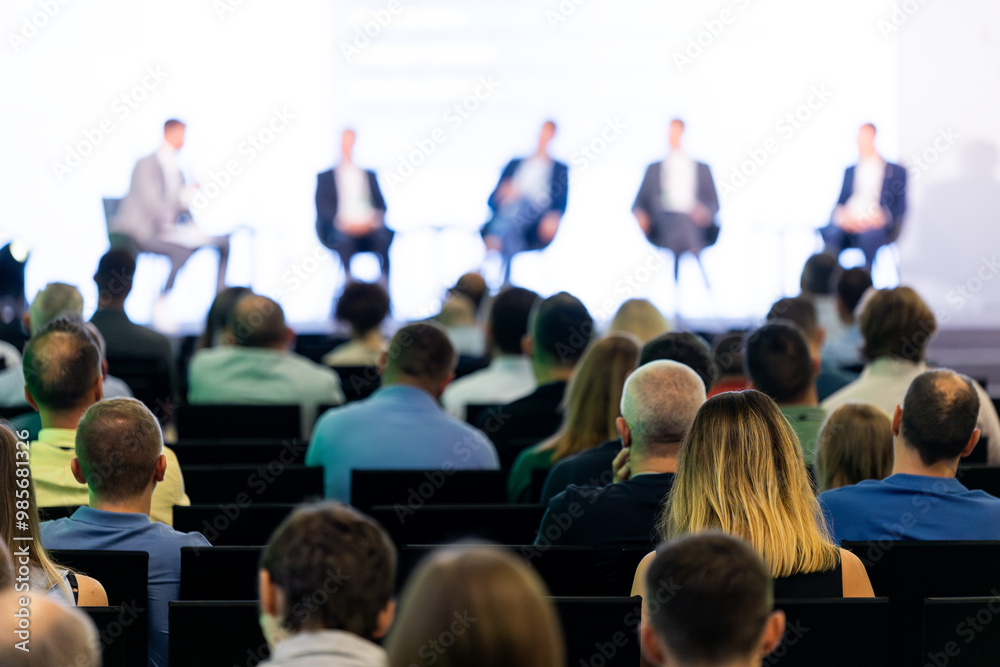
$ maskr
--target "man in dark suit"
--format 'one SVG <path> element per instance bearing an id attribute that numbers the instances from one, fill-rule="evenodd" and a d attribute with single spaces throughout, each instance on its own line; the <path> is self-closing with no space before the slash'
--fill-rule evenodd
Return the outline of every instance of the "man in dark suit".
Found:
<path id="1" fill-rule="evenodd" d="M 318 175 L 315 199 L 317 213 L 316 230 L 321 242 L 340 256 L 348 282 L 351 278 L 350 261 L 353 255 L 360 252 L 370 252 L 379 257 L 384 281 L 388 282 L 389 264 L 388 250 L 395 233 L 384 225 L 386 206 L 374 171 L 361 169 L 354 164 L 352 156 L 356 137 L 354 130 L 348 128 L 342 133 L 341 144 L 342 159 L 339 165 Z"/>
<path id="2" fill-rule="evenodd" d="M 900 165 L 887 162 L 877 152 L 874 145 L 876 129 L 872 123 L 861 125 L 858 136 L 859 160 L 857 164 L 846 169 L 842 189 L 828 226 L 820 230 L 827 246 L 825 251 L 836 256 L 849 247 L 858 247 L 865 253 L 865 268 L 870 272 L 876 253 L 880 247 L 894 241 L 898 236 L 906 209 L 906 170 Z"/>
<path id="3" fill-rule="evenodd" d="M 707 164 L 695 161 L 684 153 L 681 144 L 685 125 L 683 120 L 673 119 L 669 127 L 670 152 L 666 160 L 651 164 L 647 169 L 632 209 L 641 229 L 651 243 L 670 250 L 675 256 L 675 282 L 678 276 L 680 255 L 689 251 L 697 257 L 704 248 L 715 243 L 720 232 L 715 217 L 719 209 L 719 201 L 710 168 Z"/>
<path id="4" fill-rule="evenodd" d="M 481 231 L 488 250 L 500 252 L 504 285 L 510 283 L 510 266 L 513 256 L 521 251 L 543 249 L 552 242 L 567 204 L 568 182 L 568 168 L 565 163 L 555 160 L 547 152 L 556 130 L 554 121 L 546 121 L 542 127 L 537 152 L 531 158 L 515 158 L 507 164 L 496 187 L 490 196 L 488 203 L 493 213 L 491 220 L 484 225 Z"/>

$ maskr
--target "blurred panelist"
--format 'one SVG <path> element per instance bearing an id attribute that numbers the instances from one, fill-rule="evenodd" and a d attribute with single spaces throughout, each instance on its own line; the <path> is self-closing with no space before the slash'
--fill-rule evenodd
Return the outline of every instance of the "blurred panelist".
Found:
<path id="1" fill-rule="evenodd" d="M 356 137 L 355 130 L 345 129 L 341 137 L 341 161 L 337 166 L 318 175 L 315 199 L 317 213 L 316 230 L 321 242 L 340 256 L 348 282 L 352 281 L 350 262 L 353 255 L 360 252 L 371 252 L 378 256 L 384 282 L 388 283 L 389 263 L 388 250 L 395 233 L 384 225 L 386 206 L 374 171 L 362 169 L 355 165 L 352 155 Z"/>
<path id="2" fill-rule="evenodd" d="M 172 289 L 177 273 L 194 252 L 204 247 L 215 247 L 220 254 L 217 289 L 224 289 L 229 250 L 229 235 L 211 236 L 201 231 L 192 220 L 190 206 L 197 185 L 185 185 L 183 174 L 177 165 L 176 155 L 184 143 L 186 125 L 179 120 L 171 119 L 164 124 L 164 142 L 156 152 L 139 160 L 133 169 L 129 192 L 121 202 L 116 213 L 109 221 L 109 234 L 113 246 L 125 245 L 133 252 L 146 252 L 167 256 L 171 262 L 171 271 L 163 290 L 164 294 Z"/>
<path id="3" fill-rule="evenodd" d="M 707 164 L 695 161 L 685 153 L 681 146 L 685 125 L 682 119 L 673 119 L 669 126 L 669 153 L 665 159 L 648 166 L 632 209 L 641 229 L 651 244 L 671 250 L 675 257 L 674 276 L 677 281 L 681 254 L 691 252 L 697 258 L 703 249 L 715 243 L 720 232 L 715 217 L 719 209 L 719 201 L 710 168 Z"/>
<path id="4" fill-rule="evenodd" d="M 857 164 L 846 169 L 841 192 L 829 225 L 821 230 L 828 253 L 837 256 L 846 248 L 858 246 L 865 254 L 865 269 L 870 272 L 876 253 L 880 247 L 894 241 L 898 236 L 906 208 L 906 172 L 903 166 L 885 161 L 875 149 L 876 128 L 872 123 L 861 125 L 858 135 L 859 160 Z"/>
<path id="5" fill-rule="evenodd" d="M 548 148 L 556 132 L 556 124 L 550 120 L 543 123 L 536 153 L 528 158 L 514 158 L 506 165 L 496 187 L 487 202 L 493 213 L 492 217 L 481 229 L 488 253 L 499 253 L 504 284 L 510 284 L 511 259 L 520 251 L 544 249 L 554 238 L 567 205 L 568 181 L 568 167 L 565 163 L 555 160 L 549 155 Z"/>

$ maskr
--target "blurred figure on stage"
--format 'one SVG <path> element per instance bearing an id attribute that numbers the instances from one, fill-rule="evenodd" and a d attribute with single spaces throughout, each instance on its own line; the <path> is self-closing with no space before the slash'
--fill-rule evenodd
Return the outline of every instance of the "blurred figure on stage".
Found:
<path id="1" fill-rule="evenodd" d="M 876 127 L 868 122 L 859 128 L 858 138 L 859 160 L 857 164 L 846 169 L 842 189 L 829 225 L 821 230 L 828 253 L 837 256 L 846 248 L 859 247 L 865 255 L 865 269 L 870 272 L 879 247 L 893 242 L 898 236 L 906 209 L 906 169 L 900 165 L 888 162 L 875 149 Z"/>
<path id="2" fill-rule="evenodd" d="M 388 250 L 395 233 L 384 225 L 386 206 L 374 171 L 361 169 L 354 163 L 352 155 L 357 135 L 353 129 L 345 129 L 341 136 L 341 160 L 337 167 L 318 174 L 315 200 L 317 213 L 316 230 L 321 242 L 340 256 L 348 283 L 352 280 L 350 262 L 353 255 L 362 252 L 373 252 L 379 259 L 384 283 L 388 285 L 389 263 Z"/>
<path id="3" fill-rule="evenodd" d="M 164 124 L 164 142 L 156 152 L 139 160 L 133 169 L 129 192 L 121 202 L 116 213 L 109 221 L 109 236 L 113 247 L 125 247 L 133 253 L 146 252 L 167 256 L 171 262 L 171 271 L 163 290 L 164 294 L 172 289 L 179 270 L 196 251 L 204 247 L 215 247 L 220 255 L 217 288 L 224 289 L 230 244 L 228 235 L 210 236 L 201 231 L 191 218 L 190 205 L 197 185 L 187 185 L 183 175 L 177 164 L 177 154 L 184 144 L 186 126 L 181 120 L 171 119 Z"/>
<path id="4" fill-rule="evenodd" d="M 685 252 L 691 252 L 700 261 L 699 254 L 704 248 L 714 244 L 720 232 L 715 217 L 719 209 L 719 201 L 710 168 L 707 164 L 695 161 L 683 151 L 682 142 L 685 125 L 682 119 L 673 119 L 669 126 L 669 153 L 665 159 L 648 166 L 632 209 L 640 227 L 651 244 L 671 250 L 675 257 L 674 273 L 676 282 L 679 275 L 680 256 Z"/>
<path id="5" fill-rule="evenodd" d="M 549 153 L 549 146 L 556 132 L 556 124 L 550 120 L 543 123 L 536 152 L 532 157 L 512 159 L 505 167 L 498 183 L 487 202 L 494 214 L 481 230 L 488 252 L 487 261 L 491 263 L 491 256 L 499 255 L 502 285 L 510 284 L 511 262 L 514 255 L 522 251 L 544 249 L 554 238 L 567 205 L 568 183 L 568 165 L 553 159 Z M 495 291 L 500 284 L 491 284 Z"/>

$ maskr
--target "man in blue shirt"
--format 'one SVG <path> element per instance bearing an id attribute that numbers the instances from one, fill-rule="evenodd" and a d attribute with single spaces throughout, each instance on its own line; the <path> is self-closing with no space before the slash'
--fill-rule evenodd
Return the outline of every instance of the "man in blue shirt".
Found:
<path id="1" fill-rule="evenodd" d="M 823 493 L 820 498 L 836 541 L 915 540 L 1000 540 L 1000 499 L 978 490 L 970 491 L 955 478 L 960 458 L 970 455 L 979 440 L 980 432 L 976 426 L 979 413 L 979 398 L 971 379 L 948 370 L 933 370 L 918 375 L 909 386 L 902 405 L 895 408 L 891 427 L 895 436 L 893 474 L 881 481 L 869 480 Z"/>
<path id="2" fill-rule="evenodd" d="M 325 497 L 345 501 L 350 501 L 351 470 L 372 470 L 425 469 L 430 470 L 499 469 L 499 461 L 495 447 L 480 431 L 446 414 L 438 402 L 444 389 L 454 376 L 457 355 L 444 330 L 435 324 L 423 322 L 406 326 L 396 333 L 383 357 L 382 386 L 367 399 L 329 410 L 317 421 L 306 456 L 306 465 L 324 467 Z"/>
<path id="3" fill-rule="evenodd" d="M 76 436 L 76 456 L 70 465 L 77 481 L 88 484 L 90 507 L 80 507 L 71 517 L 42 523 L 42 542 L 45 549 L 106 550 L 133 550 L 149 552 L 148 587 L 149 652 L 148 661 L 149 667 L 168 667 L 168 603 L 179 598 L 180 568 L 180 549 L 185 546 L 208 547 L 209 543 L 199 532 L 183 533 L 149 518 L 153 489 L 164 477 L 167 461 L 162 453 L 163 443 L 159 424 L 148 408 L 135 399 L 111 399 L 96 403 L 87 410 L 78 426 Z"/>

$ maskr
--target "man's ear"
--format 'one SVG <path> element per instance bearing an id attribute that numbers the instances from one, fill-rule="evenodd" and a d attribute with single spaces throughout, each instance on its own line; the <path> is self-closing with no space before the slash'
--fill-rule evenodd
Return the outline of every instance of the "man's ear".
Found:
<path id="1" fill-rule="evenodd" d="M 224 329 L 221 336 L 221 341 L 223 345 L 228 345 L 233 346 L 237 344 L 236 336 L 228 329 Z"/>
<path id="2" fill-rule="evenodd" d="M 103 381 L 103 377 L 99 375 L 95 380 L 92 394 L 94 398 L 94 403 L 101 401 L 104 397 Z"/>
<path id="3" fill-rule="evenodd" d="M 651 625 L 642 622 L 640 629 L 640 645 L 642 657 L 651 664 L 660 666 L 665 665 L 665 659 L 664 652 L 659 639 Z"/>
<path id="4" fill-rule="evenodd" d="M 261 610 L 266 614 L 276 617 L 278 615 L 277 604 L 277 593 L 276 588 L 271 579 L 270 574 L 267 570 L 260 569 L 258 573 L 258 587 Z"/>
<path id="5" fill-rule="evenodd" d="M 86 480 L 82 472 L 78 459 L 74 457 L 71 462 L 71 471 L 75 479 L 81 484 L 87 484 Z"/>
<path id="6" fill-rule="evenodd" d="M 292 328 L 286 326 L 285 331 L 284 340 L 284 344 L 286 348 L 290 350 L 294 348 L 296 338 L 296 334 Z"/>
<path id="7" fill-rule="evenodd" d="M 976 428 L 973 432 L 966 446 L 963 450 L 960 456 L 962 458 L 968 457 L 972 452 L 977 444 L 980 438 L 981 434 L 980 429 Z"/>
<path id="8" fill-rule="evenodd" d="M 901 428 L 902 410 L 901 406 L 897 404 L 894 410 L 891 423 L 891 431 L 894 436 L 898 436 Z"/>
<path id="9" fill-rule="evenodd" d="M 826 337 L 827 333 L 825 327 L 821 326 L 817 328 L 817 344 L 819 349 L 821 350 L 825 342 Z"/>
<path id="10" fill-rule="evenodd" d="M 37 412 L 38 408 L 37 404 L 26 386 L 25 385 L 24 391 L 24 395 L 29 405 Z"/>
<path id="11" fill-rule="evenodd" d="M 534 343 L 533 339 L 529 334 L 525 334 L 522 338 L 521 342 L 521 346 L 522 352 L 525 356 L 531 358 L 533 354 L 534 348 Z"/>
<path id="12" fill-rule="evenodd" d="M 763 657 L 775 650 L 782 639 L 785 631 L 786 619 L 784 612 L 781 610 L 774 610 L 768 617 L 765 625 L 764 632 L 761 639 L 760 656 Z"/>
<path id="13" fill-rule="evenodd" d="M 160 455 L 156 462 L 154 470 L 154 474 L 156 482 L 163 482 L 167 466 L 167 460 L 165 454 L 160 454 Z"/>
<path id="14" fill-rule="evenodd" d="M 623 444 L 623 448 L 629 448 L 631 444 L 631 431 L 624 417 L 618 417 L 615 422 L 617 430 L 621 438 Z"/>
<path id="15" fill-rule="evenodd" d="M 378 614 L 376 622 L 376 628 L 374 634 L 374 639 L 381 639 L 387 634 L 394 620 L 396 612 L 396 601 L 391 598 Z"/>
<path id="16" fill-rule="evenodd" d="M 101 358 L 101 375 L 104 379 L 108 376 L 109 370 L 109 365 L 107 359 Z"/>
<path id="17" fill-rule="evenodd" d="M 379 375 L 384 375 L 384 373 L 388 363 L 388 351 L 382 351 L 379 356 L 377 364 Z"/>
<path id="18" fill-rule="evenodd" d="M 30 320 L 30 313 L 26 309 L 22 315 L 22 324 L 24 331 L 30 335 L 31 331 Z"/>

